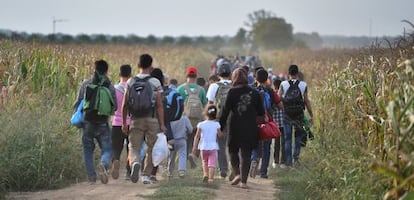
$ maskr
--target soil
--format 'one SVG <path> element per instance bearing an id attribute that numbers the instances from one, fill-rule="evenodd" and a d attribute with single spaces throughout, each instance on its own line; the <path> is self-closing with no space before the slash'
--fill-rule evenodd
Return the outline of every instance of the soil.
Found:
<path id="1" fill-rule="evenodd" d="M 136 200 L 143 199 L 140 195 L 149 195 L 154 193 L 157 189 L 157 184 L 153 184 L 145 185 L 141 182 L 133 183 L 122 176 L 126 173 L 121 171 L 119 179 L 115 180 L 110 177 L 108 184 L 103 184 L 98 181 L 94 184 L 90 184 L 86 182 L 79 183 L 62 189 L 33 192 L 18 192 L 10 193 L 7 199 L 18 200 L 50 200 L 54 199 L 65 200 L 95 200 L 112 199 L 127 200 L 132 199 Z M 240 200 L 244 199 L 253 200 L 258 200 L 277 199 L 274 195 L 277 191 L 277 190 L 274 186 L 272 179 L 264 179 L 257 177 L 253 179 L 249 177 L 247 184 L 249 188 L 247 189 L 242 189 L 237 186 L 231 186 L 228 181 L 220 181 L 220 189 L 213 189 L 216 195 L 214 199 L 216 200 L 229 199 L 235 199 Z M 157 178 L 162 179 L 161 175 Z"/>

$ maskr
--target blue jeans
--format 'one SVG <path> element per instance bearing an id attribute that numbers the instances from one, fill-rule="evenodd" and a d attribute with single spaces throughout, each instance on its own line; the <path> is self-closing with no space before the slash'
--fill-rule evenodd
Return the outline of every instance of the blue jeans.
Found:
<path id="1" fill-rule="evenodd" d="M 296 119 L 290 120 L 288 120 L 285 116 L 284 127 L 284 131 L 285 147 L 286 165 L 288 166 L 292 166 L 292 136 L 293 132 L 292 130 L 294 127 L 295 131 L 295 142 L 293 155 L 293 159 L 297 160 L 299 157 L 301 145 L 302 136 L 306 134 L 304 134 L 303 125 L 303 115 L 300 116 L 299 115 Z"/>
<path id="2" fill-rule="evenodd" d="M 96 180 L 96 175 L 94 161 L 94 155 L 95 143 L 94 139 L 96 139 L 101 150 L 101 159 L 100 164 L 103 164 L 106 169 L 108 169 L 110 165 L 112 152 L 111 145 L 111 134 L 110 129 L 108 123 L 94 123 L 85 121 L 83 125 L 82 143 L 83 147 L 84 159 L 87 175 L 89 180 Z"/>
<path id="3" fill-rule="evenodd" d="M 268 169 L 270 158 L 270 154 L 271 144 L 272 140 L 266 140 L 262 142 L 262 158 L 260 172 L 261 175 L 267 175 Z"/>

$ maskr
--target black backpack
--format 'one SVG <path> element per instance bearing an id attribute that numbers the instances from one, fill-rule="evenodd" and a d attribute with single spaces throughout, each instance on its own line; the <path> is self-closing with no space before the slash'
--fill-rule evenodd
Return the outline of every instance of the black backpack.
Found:
<path id="1" fill-rule="evenodd" d="M 150 81 L 149 83 L 149 79 L 153 77 L 149 76 L 148 76 L 144 78 L 134 77 L 134 83 L 129 87 L 129 91 L 127 105 L 128 110 L 131 115 L 135 117 L 141 117 L 148 116 L 152 111 L 152 115 L 154 115 L 155 100 L 154 98 L 153 91 Z"/>
<path id="2" fill-rule="evenodd" d="M 184 110 L 184 102 L 183 98 L 180 94 L 176 89 L 168 88 L 166 88 L 163 93 L 164 99 L 163 97 L 164 113 L 164 117 L 167 122 L 179 120 L 181 117 Z"/>
<path id="3" fill-rule="evenodd" d="M 300 81 L 298 79 L 294 84 L 292 80 L 287 81 L 290 85 L 283 99 L 284 107 L 285 114 L 290 118 L 295 118 L 303 114 L 305 106 L 301 91 L 299 87 L 299 85 Z"/>

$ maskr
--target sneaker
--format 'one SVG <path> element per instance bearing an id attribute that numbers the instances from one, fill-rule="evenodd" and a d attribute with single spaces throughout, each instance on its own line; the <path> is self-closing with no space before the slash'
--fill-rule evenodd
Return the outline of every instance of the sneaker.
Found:
<path id="1" fill-rule="evenodd" d="M 254 178 L 256 177 L 257 167 L 257 161 L 253 161 L 251 162 L 250 173 L 249 171 L 250 177 Z"/>
<path id="2" fill-rule="evenodd" d="M 193 169 L 196 168 L 195 157 L 193 154 L 189 154 L 188 157 L 188 161 L 190 162 L 190 166 L 192 170 Z"/>
<path id="3" fill-rule="evenodd" d="M 114 160 L 112 168 L 112 172 L 111 174 L 113 179 L 118 179 L 119 175 L 119 171 L 120 165 L 119 160 Z"/>
<path id="4" fill-rule="evenodd" d="M 157 180 L 156 176 L 151 175 L 150 178 L 151 183 L 155 184 L 156 183 L 159 181 Z"/>
<path id="5" fill-rule="evenodd" d="M 88 177 L 88 182 L 91 186 L 92 185 L 96 183 L 96 177 Z"/>
<path id="6" fill-rule="evenodd" d="M 203 178 L 203 183 L 207 183 L 208 182 L 208 178 L 209 177 L 205 176 Z"/>
<path id="7" fill-rule="evenodd" d="M 285 169 L 287 166 L 285 164 L 281 164 L 278 166 L 282 169 Z"/>
<path id="8" fill-rule="evenodd" d="M 272 167 L 273 169 L 277 168 L 278 163 L 277 165 L 277 163 L 272 163 Z"/>
<path id="9" fill-rule="evenodd" d="M 132 166 L 130 179 L 131 179 L 132 182 L 135 183 L 137 182 L 139 178 L 140 164 L 138 162 L 134 162 Z"/>
<path id="10" fill-rule="evenodd" d="M 150 184 L 151 182 L 150 177 L 148 176 L 142 176 L 142 183 L 145 184 Z"/>
<path id="11" fill-rule="evenodd" d="M 185 171 L 184 170 L 180 170 L 179 172 L 179 176 L 180 178 L 184 178 L 185 176 Z"/>
<path id="12" fill-rule="evenodd" d="M 233 171 L 232 170 L 229 176 L 229 181 L 232 181 L 235 177 L 235 175 Z"/>
<path id="13" fill-rule="evenodd" d="M 127 171 L 125 175 L 125 180 L 130 180 L 131 178 L 131 172 L 129 171 L 130 172 Z"/>
<path id="14" fill-rule="evenodd" d="M 101 181 L 103 184 L 107 184 L 108 182 L 108 174 L 106 169 L 104 165 L 102 164 L 100 164 L 99 167 L 99 177 Z"/>

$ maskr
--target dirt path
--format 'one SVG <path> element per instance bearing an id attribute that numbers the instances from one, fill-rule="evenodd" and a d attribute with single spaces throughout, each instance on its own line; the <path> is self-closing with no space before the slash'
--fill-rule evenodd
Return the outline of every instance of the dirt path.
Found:
<path id="1" fill-rule="evenodd" d="M 132 183 L 128 180 L 125 180 L 122 176 L 117 180 L 109 179 L 109 183 L 105 185 L 98 181 L 94 184 L 82 183 L 76 184 L 63 189 L 34 192 L 18 192 L 9 194 L 7 199 L 18 200 L 52 200 L 56 199 L 63 200 L 99 200 L 112 199 L 127 200 L 131 199 L 138 200 L 143 198 L 137 195 L 149 195 L 154 193 L 157 189 L 158 184 L 148 185 L 143 185 L 140 181 L 136 184 Z M 248 183 L 249 189 L 242 189 L 237 186 L 231 186 L 228 181 L 222 182 L 220 185 L 220 189 L 214 191 L 216 195 L 215 200 L 227 199 L 234 199 L 241 200 L 245 199 L 250 200 L 262 200 L 275 199 L 274 194 L 277 190 L 274 185 L 271 179 L 249 178 Z"/>

